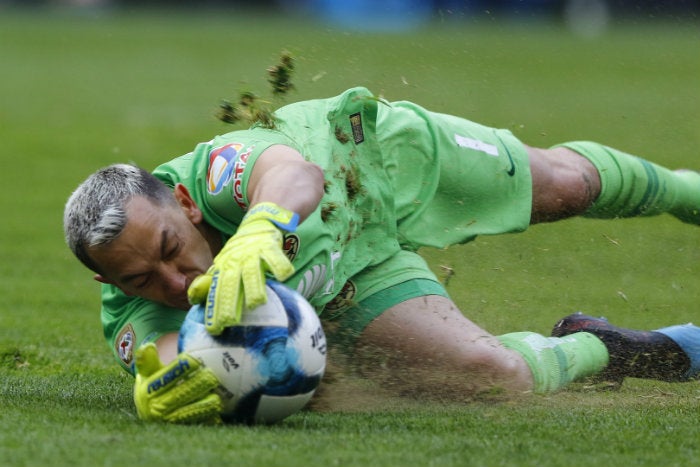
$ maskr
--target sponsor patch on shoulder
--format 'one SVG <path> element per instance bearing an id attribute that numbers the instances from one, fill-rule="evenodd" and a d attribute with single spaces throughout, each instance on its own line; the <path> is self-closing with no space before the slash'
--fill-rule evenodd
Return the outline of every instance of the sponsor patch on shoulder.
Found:
<path id="1" fill-rule="evenodd" d="M 362 120 L 361 115 L 359 112 L 349 116 L 353 135 L 353 139 L 356 145 L 364 141 L 364 135 L 362 125 Z"/>
<path id="2" fill-rule="evenodd" d="M 207 172 L 207 187 L 210 194 L 217 194 L 222 191 L 224 187 L 230 183 L 233 176 L 234 165 L 243 146 L 241 143 L 232 143 L 212 149 L 209 154 L 209 164 Z"/>
<path id="3" fill-rule="evenodd" d="M 132 363 L 133 359 L 134 347 L 136 340 L 135 333 L 131 324 L 130 323 L 123 327 L 115 341 L 115 350 L 120 360 L 128 366 Z"/>

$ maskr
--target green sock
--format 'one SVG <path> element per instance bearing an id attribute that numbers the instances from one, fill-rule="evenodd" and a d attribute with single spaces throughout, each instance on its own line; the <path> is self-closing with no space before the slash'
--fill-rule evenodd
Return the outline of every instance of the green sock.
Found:
<path id="1" fill-rule="evenodd" d="M 575 333 L 561 338 L 555 337 L 545 337 L 539 334 L 531 332 L 518 332 L 501 335 L 497 337 L 505 347 L 520 353 L 528 365 L 533 375 L 534 385 L 534 391 L 538 393 L 546 393 L 559 390 L 574 380 L 595 374 L 607 366 L 609 359 L 608 351 L 602 341 L 592 334 L 585 332 Z"/>
<path id="2" fill-rule="evenodd" d="M 597 168 L 601 178 L 601 192 L 599 197 L 583 216 L 594 218 L 610 218 L 644 216 L 650 216 L 666 213 L 672 214 L 684 222 L 700 225 L 700 173 L 688 170 L 673 171 L 640 158 L 597 143 L 596 142 L 570 142 L 559 145 L 570 149 L 584 156 Z"/>

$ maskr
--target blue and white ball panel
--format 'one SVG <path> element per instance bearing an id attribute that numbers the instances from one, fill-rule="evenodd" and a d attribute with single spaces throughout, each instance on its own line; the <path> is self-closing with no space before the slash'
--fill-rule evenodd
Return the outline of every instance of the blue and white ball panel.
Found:
<path id="1" fill-rule="evenodd" d="M 319 319 L 302 319 L 303 314 L 302 310 L 312 307 L 298 292 L 294 290 L 275 282 L 269 281 L 268 283 L 276 293 L 282 302 L 289 318 L 289 337 L 293 342 L 291 346 L 299 351 L 298 361 L 302 370 L 309 374 L 317 372 L 319 368 L 325 368 L 325 364 L 327 349 L 326 338 Z"/>
<path id="2" fill-rule="evenodd" d="M 309 303 L 297 292 L 273 281 L 267 281 L 268 300 L 266 304 L 244 313 L 241 324 L 227 328 L 218 336 L 211 336 L 206 330 L 204 324 L 204 306 L 194 306 L 189 312 L 181 329 L 179 339 L 179 352 L 185 351 L 198 358 L 217 375 L 222 385 L 224 408 L 222 416 L 226 421 L 241 422 L 276 422 L 300 410 L 311 398 L 323 375 L 325 368 L 326 341 L 318 316 Z"/>

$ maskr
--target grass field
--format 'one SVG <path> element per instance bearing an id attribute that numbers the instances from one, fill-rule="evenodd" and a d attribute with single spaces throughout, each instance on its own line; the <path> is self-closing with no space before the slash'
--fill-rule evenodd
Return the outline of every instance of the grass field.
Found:
<path id="1" fill-rule="evenodd" d="M 0 240 L 0 466 L 222 466 L 665 466 L 692 466 L 700 459 L 700 387 L 697 382 L 677 385 L 629 379 L 619 392 L 602 391 L 579 384 L 559 394 L 501 403 L 443 404 L 396 400 L 380 404 L 357 399 L 355 410 L 338 413 L 303 412 L 274 427 L 187 427 L 144 424 L 136 419 L 131 399 L 131 379 L 115 365 L 100 332 L 98 287 L 64 246 L 61 226 L 63 205 L 73 188 L 93 170 L 113 162 L 132 161 L 149 169 L 230 128 L 212 117 L 220 98 L 234 97 L 240 89 L 267 90 L 264 71 L 287 48 L 297 57 L 296 90 L 288 100 L 329 96 L 355 85 L 364 85 L 391 100 L 408 99 L 431 108 L 511 130 L 529 144 L 545 146 L 573 139 L 593 139 L 646 157 L 671 167 L 700 167 L 700 36 L 697 23 L 624 21 L 597 39 L 579 39 L 555 24 L 493 21 L 438 24 L 405 34 L 359 34 L 292 19 L 232 14 L 20 14 L 0 9 L 0 161 L 2 169 Z M 697 229 L 665 217 L 608 222 L 577 219 L 534 228 L 524 234 L 487 238 L 445 251 L 424 252 L 439 275 L 445 265 L 455 271 L 447 288 L 467 315 L 495 334 L 525 329 L 547 334 L 556 319 L 577 309 L 604 316 L 622 325 L 645 328 L 699 320 L 700 244 Z"/>

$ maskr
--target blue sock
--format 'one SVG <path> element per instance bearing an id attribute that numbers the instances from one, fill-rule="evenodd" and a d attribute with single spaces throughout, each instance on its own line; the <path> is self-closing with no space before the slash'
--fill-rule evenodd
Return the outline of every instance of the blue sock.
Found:
<path id="1" fill-rule="evenodd" d="M 676 325 L 655 330 L 655 331 L 665 335 L 674 341 L 688 356 L 690 360 L 690 368 L 683 377 L 690 379 L 697 377 L 700 373 L 700 327 L 690 324 Z"/>

